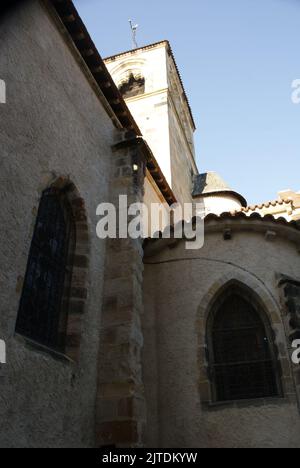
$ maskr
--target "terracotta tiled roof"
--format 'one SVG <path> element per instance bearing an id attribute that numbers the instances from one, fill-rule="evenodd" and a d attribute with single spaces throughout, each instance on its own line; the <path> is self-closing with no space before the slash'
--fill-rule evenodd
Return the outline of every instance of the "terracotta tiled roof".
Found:
<path id="1" fill-rule="evenodd" d="M 274 200 L 276 201 L 271 201 L 260 204 L 252 205 L 250 205 L 241 209 L 242 212 L 247 213 L 251 211 L 261 210 L 265 208 L 269 208 L 278 206 L 289 205 L 287 204 L 292 205 L 292 200 Z"/>
<path id="2" fill-rule="evenodd" d="M 251 222 L 254 221 L 265 222 L 273 224 L 279 226 L 284 226 L 288 228 L 291 228 L 300 232 L 300 221 L 287 221 L 284 217 L 276 218 L 270 214 L 263 216 L 256 212 L 251 214 L 250 216 L 246 214 L 241 211 L 237 212 L 225 212 L 220 215 L 212 214 L 207 215 L 204 220 L 206 226 L 211 222 L 234 221 L 238 222 L 239 221 Z M 160 231 L 159 233 L 156 233 L 157 238 L 149 238 L 145 239 L 144 243 L 144 247 L 146 247 L 150 244 L 161 241 L 164 234 Z M 196 219 L 195 216 L 192 220 L 193 223 L 195 223 Z M 168 238 L 163 240 L 166 240 L 166 246 L 167 244 Z M 179 242 L 182 239 L 178 239 Z M 183 221 L 180 222 L 183 223 Z"/>
<path id="3" fill-rule="evenodd" d="M 219 221 L 227 219 L 236 220 L 256 220 L 264 222 L 268 222 L 283 225 L 294 228 L 300 231 L 300 223 L 296 221 L 287 221 L 284 217 L 276 218 L 270 214 L 264 215 L 264 216 L 257 212 L 252 213 L 249 217 L 244 211 L 238 211 L 234 212 L 225 212 L 220 215 L 210 214 L 205 217 L 205 222 L 215 221 Z"/>

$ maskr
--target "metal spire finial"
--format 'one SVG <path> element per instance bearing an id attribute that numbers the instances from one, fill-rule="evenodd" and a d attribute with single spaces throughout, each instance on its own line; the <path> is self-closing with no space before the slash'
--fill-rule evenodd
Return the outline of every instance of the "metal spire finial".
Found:
<path id="1" fill-rule="evenodd" d="M 133 20 L 129 20 L 130 25 L 132 33 L 133 48 L 136 49 L 138 48 L 137 39 L 136 41 L 137 30 L 139 26 L 138 24 L 134 25 L 132 21 Z"/>

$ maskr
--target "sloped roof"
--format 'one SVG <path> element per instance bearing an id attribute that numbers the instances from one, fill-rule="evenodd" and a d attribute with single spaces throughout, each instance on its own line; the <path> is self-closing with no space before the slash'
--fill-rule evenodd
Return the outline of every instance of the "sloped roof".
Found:
<path id="1" fill-rule="evenodd" d="M 278 206 L 291 205 L 293 204 L 292 200 L 275 200 L 273 201 L 265 202 L 261 204 L 252 205 L 242 208 L 241 212 L 242 211 L 246 213 L 253 211 L 266 209 L 274 207 L 272 208 L 274 208 Z"/>
<path id="2" fill-rule="evenodd" d="M 243 207 L 247 207 L 247 203 L 244 197 L 238 193 L 232 190 L 230 186 L 226 183 L 218 173 L 214 172 L 207 172 L 195 176 L 194 182 L 193 197 L 205 196 L 217 194 L 230 194 L 237 198 L 241 203 Z"/>
<path id="3" fill-rule="evenodd" d="M 219 215 L 211 213 L 205 216 L 204 220 L 205 224 L 215 221 L 222 221 L 226 220 L 251 222 L 252 221 L 258 221 L 272 223 L 283 226 L 289 227 L 300 231 L 300 222 L 295 220 L 289 221 L 283 217 L 277 218 L 270 214 L 264 215 L 255 212 L 248 216 L 242 211 L 237 211 L 235 212 L 224 212 Z M 158 237 L 145 239 L 147 242 L 156 241 L 163 236 L 163 231 L 158 231 Z M 198 217 L 193 217 L 190 223 L 195 223 L 197 218 Z M 186 222 L 182 221 L 177 224 Z"/>
<path id="4" fill-rule="evenodd" d="M 141 135 L 141 131 L 133 117 L 108 71 L 92 39 L 75 6 L 71 0 L 49 0 L 49 4 L 53 6 L 69 34 L 74 44 L 93 77 L 117 118 L 123 127 L 128 130 L 133 131 L 138 135 Z"/>
<path id="5" fill-rule="evenodd" d="M 85 64 L 105 99 L 109 105 L 115 117 L 113 120 L 116 125 L 117 121 L 128 133 L 134 135 L 139 142 L 142 133 L 113 80 L 87 29 L 80 16 L 72 0 L 44 0 L 50 12 L 55 11 L 73 43 L 80 55 L 83 63 Z M 169 204 L 176 202 L 176 198 L 150 148 L 145 142 L 148 151 L 147 166 L 152 176 Z"/>
<path id="6" fill-rule="evenodd" d="M 238 211 L 234 212 L 225 212 L 220 215 L 217 215 L 212 213 L 208 214 L 205 218 L 205 223 L 212 221 L 233 220 L 245 220 L 243 221 L 253 220 L 273 223 L 279 225 L 290 227 L 300 231 L 300 223 L 296 221 L 292 220 L 293 221 L 287 221 L 284 217 L 276 218 L 272 214 L 262 215 L 256 211 L 249 216 L 248 216 L 242 211 Z"/>

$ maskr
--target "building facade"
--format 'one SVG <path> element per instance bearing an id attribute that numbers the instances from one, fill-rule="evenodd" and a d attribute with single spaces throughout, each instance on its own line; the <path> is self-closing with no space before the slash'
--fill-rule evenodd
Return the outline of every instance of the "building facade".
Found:
<path id="1" fill-rule="evenodd" d="M 6 84 L 6 100 L 1 106 L 1 196 L 0 265 L 0 339 L 6 342 L 7 364 L 0 367 L 0 447 L 300 447 L 300 367 L 292 362 L 293 342 L 300 337 L 300 266 L 299 193 L 284 191 L 277 202 L 251 207 L 215 173 L 198 174 L 193 139 L 195 124 L 170 44 L 165 41 L 102 60 L 71 0 L 28 0 L 7 11 L 0 19 L 0 77 Z M 203 204 L 205 215 L 205 241 L 203 249 L 188 251 L 182 239 L 130 238 L 100 239 L 97 233 L 101 203 L 113 203 L 119 216 L 125 213 L 119 206 L 119 196 L 127 196 L 127 205 L 143 202 L 148 206 L 161 202 L 167 218 L 174 203 Z M 163 231 L 168 221 L 159 221 L 154 230 Z"/>

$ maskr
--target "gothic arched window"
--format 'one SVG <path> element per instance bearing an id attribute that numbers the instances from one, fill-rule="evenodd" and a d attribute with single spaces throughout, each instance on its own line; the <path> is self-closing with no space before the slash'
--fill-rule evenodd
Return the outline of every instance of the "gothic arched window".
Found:
<path id="1" fill-rule="evenodd" d="M 75 244 L 75 224 L 70 205 L 67 199 L 66 191 L 50 188 L 43 192 L 39 207 L 27 268 L 19 309 L 16 327 L 16 332 L 42 345 L 60 352 L 65 352 L 68 312 L 68 303 L 71 285 L 73 252 Z"/>
<path id="2" fill-rule="evenodd" d="M 275 367 L 272 339 L 268 330 L 256 305 L 241 293 L 234 290 L 225 295 L 215 306 L 211 328 L 211 342 L 212 374 L 216 401 L 224 401 L 250 399 L 279 396 L 279 387 Z"/>

